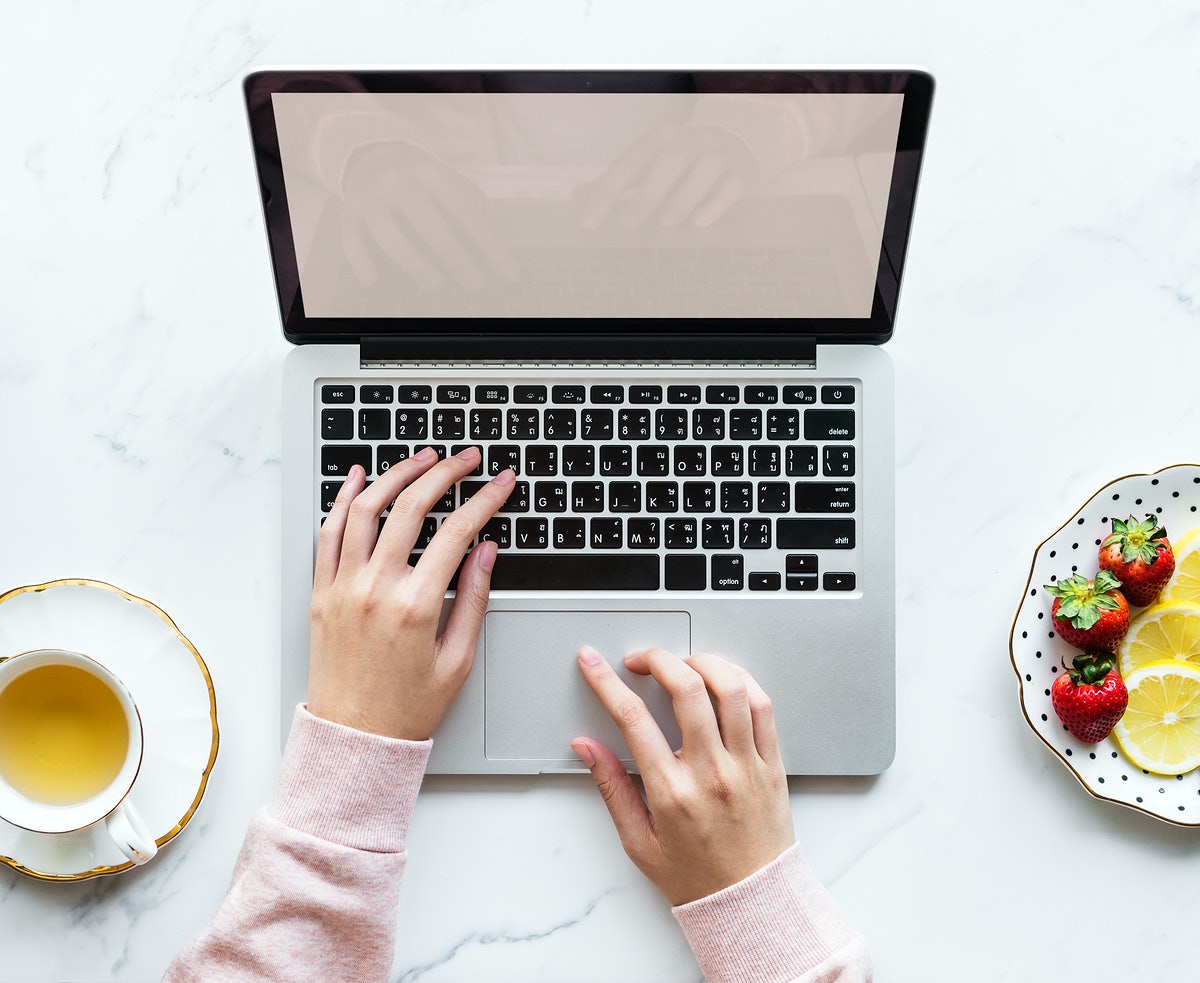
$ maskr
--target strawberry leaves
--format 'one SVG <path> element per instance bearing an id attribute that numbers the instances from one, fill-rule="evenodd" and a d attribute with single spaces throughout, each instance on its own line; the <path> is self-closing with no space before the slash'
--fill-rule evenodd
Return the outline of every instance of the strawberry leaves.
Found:
<path id="1" fill-rule="evenodd" d="M 1112 519 L 1112 533 L 1101 544 L 1102 550 L 1114 545 L 1119 545 L 1124 563 L 1133 563 L 1136 559 L 1148 564 L 1153 564 L 1158 558 L 1162 541 L 1167 539 L 1166 529 L 1159 526 L 1155 515 L 1147 514 L 1146 520 L 1138 521 L 1132 515 L 1126 520 Z"/>
<path id="2" fill-rule="evenodd" d="M 1106 570 L 1100 570 L 1092 581 L 1076 573 L 1056 584 L 1044 584 L 1044 590 L 1061 600 L 1055 616 L 1067 621 L 1077 629 L 1088 630 L 1099 621 L 1104 611 L 1118 610 L 1120 602 L 1110 593 L 1121 586 L 1121 582 Z"/>

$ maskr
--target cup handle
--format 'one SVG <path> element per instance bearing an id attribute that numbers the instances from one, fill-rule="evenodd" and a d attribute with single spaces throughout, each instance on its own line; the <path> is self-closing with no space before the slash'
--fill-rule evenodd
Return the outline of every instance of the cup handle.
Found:
<path id="1" fill-rule="evenodd" d="M 108 834 L 126 857 L 136 865 L 144 864 L 157 854 L 157 846 L 144 821 L 127 797 L 107 818 L 105 822 Z"/>

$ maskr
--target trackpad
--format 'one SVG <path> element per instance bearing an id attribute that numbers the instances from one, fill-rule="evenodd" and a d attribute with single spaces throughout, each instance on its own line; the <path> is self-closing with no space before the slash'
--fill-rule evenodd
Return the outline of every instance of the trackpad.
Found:
<path id="1" fill-rule="evenodd" d="M 590 644 L 609 662 L 630 688 L 645 700 L 672 748 L 679 748 L 680 736 L 669 698 L 655 680 L 629 672 L 622 663 L 627 652 L 658 646 L 680 657 L 690 654 L 690 616 L 685 612 L 530 612 L 494 611 L 486 615 L 484 634 L 485 718 L 485 755 L 492 759 L 561 761 L 582 767 L 569 742 L 584 735 L 606 744 L 625 761 L 632 758 L 619 731 L 582 676 L 575 657 L 580 647 Z"/>

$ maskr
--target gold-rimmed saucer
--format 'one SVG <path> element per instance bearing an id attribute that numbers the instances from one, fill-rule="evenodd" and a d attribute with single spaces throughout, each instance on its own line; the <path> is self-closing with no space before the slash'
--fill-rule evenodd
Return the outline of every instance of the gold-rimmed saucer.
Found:
<path id="1" fill-rule="evenodd" d="M 151 602 L 105 582 L 77 577 L 15 588 L 0 595 L 0 657 L 49 646 L 85 653 L 109 668 L 129 687 L 139 707 L 145 735 L 145 757 L 131 796 L 161 850 L 185 828 L 201 802 L 218 752 L 219 738 L 215 693 L 209 671 L 200 653 L 163 610 Z M 75 833 L 45 834 L 22 830 L 0 820 L 0 863 L 24 875 L 51 882 L 70 882 L 123 871 L 132 867 L 107 836 L 93 827 Z"/>

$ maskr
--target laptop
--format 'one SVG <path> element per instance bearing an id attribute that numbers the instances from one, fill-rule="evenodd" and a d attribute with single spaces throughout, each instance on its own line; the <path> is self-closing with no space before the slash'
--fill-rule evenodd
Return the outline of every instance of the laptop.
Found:
<path id="1" fill-rule="evenodd" d="M 473 671 L 434 740 L 430 773 L 533 774 L 583 770 L 568 742 L 588 734 L 630 759 L 620 735 L 580 676 L 574 657 L 584 643 L 599 649 L 644 699 L 671 741 L 680 739 L 669 701 L 655 683 L 622 668 L 625 652 L 657 645 L 679 655 L 710 651 L 748 668 L 772 698 L 788 774 L 879 774 L 895 754 L 894 392 L 891 363 L 881 346 L 892 336 L 933 88 L 931 76 L 914 69 L 771 69 L 530 69 L 262 70 L 246 76 L 244 89 L 283 332 L 294 347 L 283 364 L 283 708 L 306 697 L 312 567 L 320 525 L 351 465 L 361 462 L 371 479 L 428 444 L 449 455 L 472 443 L 483 451 L 479 473 L 460 482 L 429 517 L 412 561 L 447 514 L 501 469 L 514 468 L 518 483 L 503 511 L 480 533 L 501 546 Z"/>

